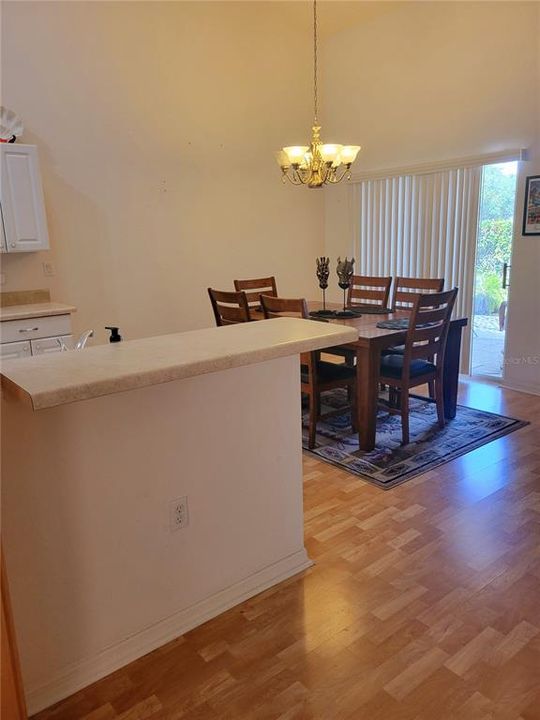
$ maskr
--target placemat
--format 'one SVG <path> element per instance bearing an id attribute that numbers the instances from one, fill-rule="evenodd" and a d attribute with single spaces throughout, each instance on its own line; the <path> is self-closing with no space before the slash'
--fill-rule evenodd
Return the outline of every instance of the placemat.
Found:
<path id="1" fill-rule="evenodd" d="M 408 328 L 409 322 L 408 318 L 401 318 L 397 319 L 391 319 L 378 322 L 376 326 L 379 328 L 399 330 L 406 329 Z"/>

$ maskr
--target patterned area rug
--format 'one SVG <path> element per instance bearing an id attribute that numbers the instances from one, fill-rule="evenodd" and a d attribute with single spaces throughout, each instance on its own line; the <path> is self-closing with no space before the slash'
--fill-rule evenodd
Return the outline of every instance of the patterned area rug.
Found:
<path id="1" fill-rule="evenodd" d="M 358 436 L 352 433 L 349 413 L 318 422 L 315 450 L 307 450 L 307 411 L 303 417 L 303 441 L 305 450 L 322 460 L 334 464 L 351 473 L 384 489 L 388 489 L 413 478 L 472 450 L 525 426 L 527 422 L 459 405 L 455 419 L 448 422 L 443 430 L 438 428 L 435 404 L 425 399 L 410 397 L 410 444 L 401 446 L 401 417 L 382 408 L 378 411 L 376 448 L 369 452 L 359 450 Z M 347 405 L 346 390 L 335 390 L 323 395 L 323 410 Z"/>

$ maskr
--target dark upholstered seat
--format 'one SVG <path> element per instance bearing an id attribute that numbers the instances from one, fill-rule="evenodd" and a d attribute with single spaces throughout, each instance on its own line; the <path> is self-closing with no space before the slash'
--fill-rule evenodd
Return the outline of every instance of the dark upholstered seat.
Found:
<path id="1" fill-rule="evenodd" d="M 356 376 L 356 370 L 354 367 L 350 367 L 340 364 L 323 361 L 317 361 L 317 376 L 319 381 L 323 383 L 344 380 L 342 381 L 354 380 Z M 306 365 L 302 365 L 301 368 L 302 382 L 308 382 L 308 369 Z"/>
<path id="2" fill-rule="evenodd" d="M 381 376 L 386 377 L 390 377 L 401 378 L 403 369 L 404 356 L 399 354 L 393 355 L 386 355 L 382 357 L 380 371 Z M 410 362 L 410 377 L 417 377 L 425 374 L 434 372 L 436 368 L 434 364 L 425 360 L 417 359 Z"/>

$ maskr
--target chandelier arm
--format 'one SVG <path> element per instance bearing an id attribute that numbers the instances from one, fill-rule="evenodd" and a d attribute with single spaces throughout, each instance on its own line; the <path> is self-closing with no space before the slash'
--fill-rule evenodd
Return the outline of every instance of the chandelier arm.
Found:
<path id="1" fill-rule="evenodd" d="M 336 184 L 342 181 L 346 176 L 350 176 L 350 167 L 346 166 L 345 165 L 340 175 L 338 176 L 337 172 L 334 171 L 333 175 L 327 182 L 331 184 Z"/>
<path id="2" fill-rule="evenodd" d="M 300 175 L 297 170 L 292 169 L 292 175 L 288 170 L 283 173 L 283 177 L 287 179 L 291 184 L 295 185 L 299 185 L 306 184 L 302 180 Z"/>
<path id="3" fill-rule="evenodd" d="M 294 174 L 293 176 L 290 175 L 288 171 L 285 174 L 284 172 L 283 178 L 286 178 L 291 184 L 296 185 L 301 184 L 297 182 L 296 182 L 294 178 Z"/>
<path id="4" fill-rule="evenodd" d="M 305 173 L 307 172 L 299 173 L 300 184 L 304 185 L 308 185 L 311 181 L 313 174 L 312 170 L 311 172 Z"/>
<path id="5" fill-rule="evenodd" d="M 294 170 L 299 182 L 296 184 L 309 185 L 313 176 L 313 169 L 300 169 Z"/>

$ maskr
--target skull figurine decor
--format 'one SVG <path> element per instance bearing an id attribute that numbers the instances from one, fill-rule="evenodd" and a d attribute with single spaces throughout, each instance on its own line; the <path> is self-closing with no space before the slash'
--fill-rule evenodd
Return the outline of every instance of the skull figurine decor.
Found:
<path id="1" fill-rule="evenodd" d="M 326 309 L 326 303 L 325 292 L 328 287 L 328 283 L 330 272 L 330 258 L 322 256 L 317 258 L 316 259 L 316 274 L 318 279 L 319 287 L 321 288 L 323 297 L 322 309 L 310 312 L 310 316 L 326 317 L 330 317 L 334 315 L 335 311 Z"/>
<path id="2" fill-rule="evenodd" d="M 330 258 L 325 256 L 316 258 L 317 268 L 317 277 L 319 281 L 319 287 L 324 291 L 328 286 L 328 282 L 330 271 L 329 266 Z"/>

